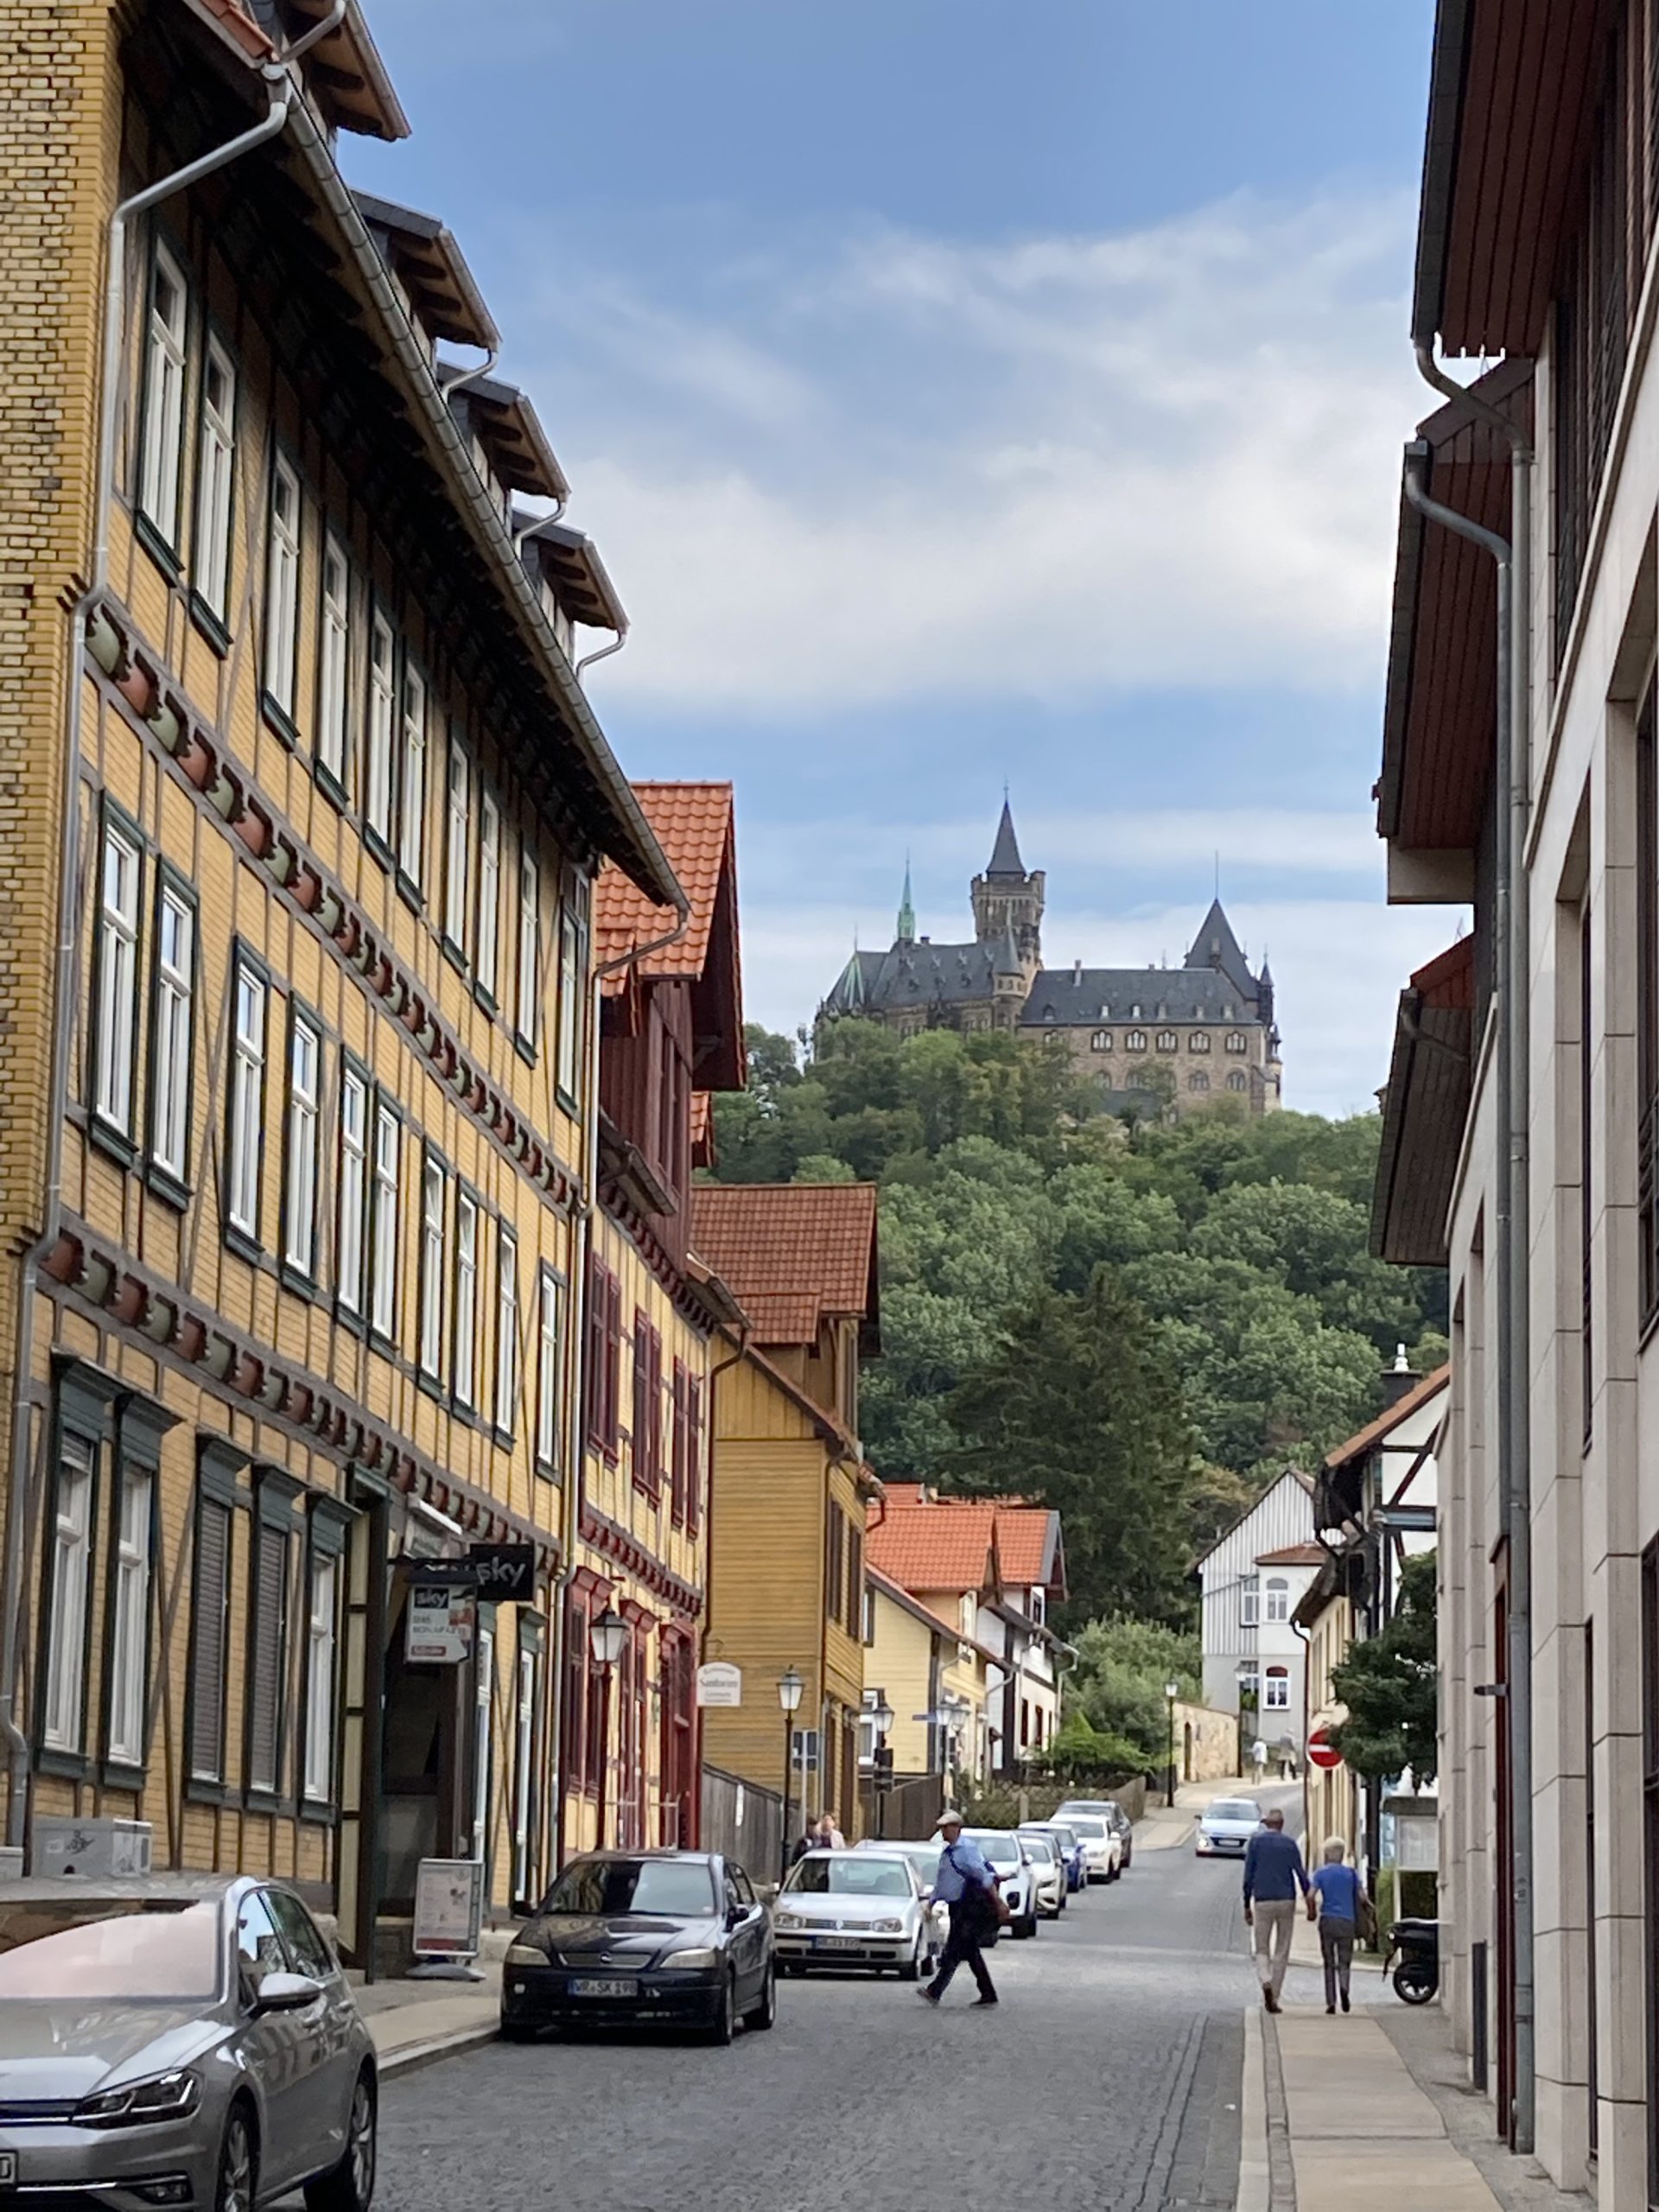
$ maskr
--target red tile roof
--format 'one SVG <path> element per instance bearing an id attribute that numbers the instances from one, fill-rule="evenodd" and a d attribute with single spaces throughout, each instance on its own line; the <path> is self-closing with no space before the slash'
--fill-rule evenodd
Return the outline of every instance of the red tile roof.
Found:
<path id="1" fill-rule="evenodd" d="M 1287 1547 L 1268 1553 L 1256 1555 L 1255 1564 L 1259 1566 L 1322 1566 L 1328 1556 L 1318 1544 L 1309 1543 Z"/>
<path id="2" fill-rule="evenodd" d="M 633 973 L 646 977 L 696 979 L 702 975 L 707 959 L 722 875 L 735 869 L 733 788 L 729 782 L 645 782 L 633 785 L 639 802 L 687 898 L 691 913 L 684 937 L 639 963 Z M 595 893 L 595 951 L 600 965 L 624 957 L 631 949 L 666 935 L 675 926 L 675 912 L 655 905 L 613 862 L 601 868 Z M 606 980 L 604 989 L 613 994 L 626 988 L 621 974 Z"/>
<path id="3" fill-rule="evenodd" d="M 874 1185 L 701 1185 L 692 1193 L 692 1243 L 696 1251 L 731 1288 L 753 1323 L 760 1344 L 810 1345 L 816 1342 L 823 1321 L 832 1317 L 855 1317 L 873 1324 L 878 1313 L 875 1274 L 877 1195 Z"/>
<path id="4" fill-rule="evenodd" d="M 936 1504 L 894 1504 L 893 1490 L 907 1486 L 894 1485 L 888 1488 L 885 1516 L 868 1526 L 865 1553 L 869 1564 L 910 1591 L 978 1591 L 995 1584 L 999 1511 L 995 1503 L 957 1499 Z"/>
<path id="5" fill-rule="evenodd" d="M 1048 1586 L 1058 1596 L 1065 1595 L 1064 1567 L 1058 1513 L 1017 1497 L 992 1500 L 967 1499 L 934 1494 L 925 1506 L 923 1484 L 889 1481 L 883 1484 L 890 1518 L 895 1512 L 919 1510 L 932 1514 L 976 1510 L 985 1505 L 995 1509 L 997 1546 L 1002 1582 L 1015 1587 Z"/>

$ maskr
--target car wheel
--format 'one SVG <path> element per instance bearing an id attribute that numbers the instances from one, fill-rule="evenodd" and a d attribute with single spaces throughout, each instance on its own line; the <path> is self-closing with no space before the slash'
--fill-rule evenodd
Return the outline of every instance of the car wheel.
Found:
<path id="1" fill-rule="evenodd" d="M 365 2066 L 357 2079 L 347 2122 L 346 2148 L 337 2165 L 305 2185 L 304 2195 L 308 2212 L 367 2212 L 374 2193 L 377 2158 L 377 2097 L 373 2075 Z"/>
<path id="2" fill-rule="evenodd" d="M 248 2107 L 239 2102 L 232 2107 L 221 2143 L 213 2202 L 215 2212 L 255 2212 L 257 2179 L 257 2156 L 253 2125 Z"/>
<path id="3" fill-rule="evenodd" d="M 1030 1940 L 1036 1936 L 1038 1925 L 1035 1911 L 1030 1915 L 1013 1923 L 1009 1931 L 1016 1940 Z"/>
<path id="4" fill-rule="evenodd" d="M 899 1966 L 898 1970 L 899 1978 L 903 1981 L 916 1982 L 921 1978 L 924 1969 L 924 1954 L 922 1940 L 918 1937 L 915 1949 L 911 1958 Z"/>
<path id="5" fill-rule="evenodd" d="M 715 2014 L 704 2032 L 706 2040 L 715 2045 L 730 2045 L 734 2037 L 737 2019 L 734 1979 L 729 1973 L 724 1978 Z"/>
<path id="6" fill-rule="evenodd" d="M 775 2019 L 775 1980 L 773 1967 L 769 1961 L 764 1971 L 760 1996 L 757 2003 L 744 2018 L 746 2031 L 762 2031 L 772 2029 Z"/>

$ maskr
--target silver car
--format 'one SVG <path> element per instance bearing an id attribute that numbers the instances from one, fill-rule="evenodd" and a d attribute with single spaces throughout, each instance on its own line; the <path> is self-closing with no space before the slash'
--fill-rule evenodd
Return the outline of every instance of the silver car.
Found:
<path id="1" fill-rule="evenodd" d="M 0 2204 L 96 2203 L 118 2212 L 178 2205 L 206 2212 L 245 2212 L 302 2186 L 310 2212 L 364 2212 L 372 2199 L 376 2164 L 377 2079 L 373 2049 L 332 1949 L 297 1895 L 279 1883 L 226 1876 L 0 1882 Z"/>
<path id="2" fill-rule="evenodd" d="M 776 1901 L 772 1916 L 777 1960 L 787 1973 L 804 1974 L 810 1966 L 893 1968 L 906 1980 L 931 1972 L 942 1944 L 938 1923 L 924 1897 L 911 1859 L 899 1853 L 853 1849 L 809 1852 L 791 1870 Z"/>
<path id="3" fill-rule="evenodd" d="M 1243 1857 L 1251 1838 L 1262 1825 L 1262 1807 L 1251 1799 L 1222 1799 L 1212 1803 L 1198 1818 L 1194 1855 Z"/>

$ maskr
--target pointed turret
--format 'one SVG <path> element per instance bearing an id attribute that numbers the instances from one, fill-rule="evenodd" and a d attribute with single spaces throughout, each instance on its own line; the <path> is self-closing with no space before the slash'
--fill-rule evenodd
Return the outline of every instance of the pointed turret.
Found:
<path id="1" fill-rule="evenodd" d="M 1218 898 L 1212 901 L 1183 964 L 1189 969 L 1211 968 L 1225 976 L 1243 998 L 1254 999 L 1256 987 L 1242 950 Z"/>
<path id="2" fill-rule="evenodd" d="M 1025 966 L 1011 922 L 1005 930 L 1001 944 L 998 948 L 993 962 L 993 973 L 998 976 L 1014 976 L 1024 978 Z"/>
<path id="3" fill-rule="evenodd" d="M 1044 874 L 1026 872 L 1015 833 L 1009 801 L 1006 793 L 988 870 L 973 880 L 970 894 L 978 944 L 997 949 L 1010 928 L 1029 979 L 1041 964 L 1040 931 L 1045 896 Z"/>
<path id="4" fill-rule="evenodd" d="M 914 943 L 916 933 L 910 863 L 907 856 L 906 865 L 902 897 L 897 917 L 896 942 L 906 944 Z"/>
<path id="5" fill-rule="evenodd" d="M 1005 797 L 988 872 L 989 877 L 1015 877 L 1023 879 L 1026 873 L 1014 825 L 1009 800 Z"/>

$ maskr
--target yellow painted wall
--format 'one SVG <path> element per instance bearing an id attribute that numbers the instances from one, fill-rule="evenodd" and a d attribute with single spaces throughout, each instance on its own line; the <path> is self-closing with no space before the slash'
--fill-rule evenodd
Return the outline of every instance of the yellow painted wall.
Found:
<path id="1" fill-rule="evenodd" d="M 867 1655 L 867 1674 L 871 1685 L 883 1691 L 895 1719 L 887 1743 L 893 1754 L 896 1775 L 923 1775 L 930 1770 L 930 1732 L 926 1723 L 915 1718 L 931 1709 L 931 1666 L 935 1633 L 878 1586 L 873 1595 L 874 1639 Z"/>

